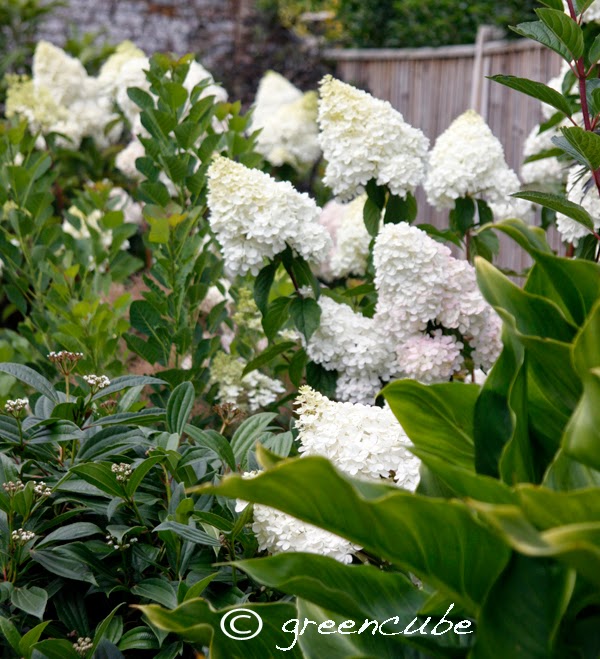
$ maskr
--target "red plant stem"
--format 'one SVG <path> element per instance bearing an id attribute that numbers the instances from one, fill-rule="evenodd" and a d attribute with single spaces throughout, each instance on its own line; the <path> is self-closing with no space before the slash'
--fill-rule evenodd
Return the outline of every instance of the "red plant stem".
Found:
<path id="1" fill-rule="evenodd" d="M 583 116 L 585 130 L 592 132 L 593 130 L 588 107 L 585 62 L 583 56 L 576 61 L 576 67 L 581 105 Z M 568 5 L 571 18 L 577 22 L 577 16 L 574 5 L 573 0 L 567 0 Z M 591 172 L 599 194 L 600 196 L 600 171 L 596 170 Z"/>

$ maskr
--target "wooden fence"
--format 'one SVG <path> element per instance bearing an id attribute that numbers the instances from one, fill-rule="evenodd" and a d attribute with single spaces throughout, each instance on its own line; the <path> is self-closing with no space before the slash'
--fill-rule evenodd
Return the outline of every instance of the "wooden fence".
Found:
<path id="1" fill-rule="evenodd" d="M 487 79 L 486 75 L 509 74 L 544 82 L 560 73 L 561 60 L 557 55 L 536 43 L 527 40 L 511 41 L 486 41 L 490 34 L 490 28 L 480 28 L 476 45 L 461 45 L 438 48 L 398 49 L 327 50 L 325 56 L 336 63 L 338 77 L 370 92 L 378 98 L 389 100 L 411 125 L 418 127 L 430 138 L 432 144 L 457 116 L 470 108 L 477 110 L 483 117 L 504 146 L 507 162 L 516 172 L 520 171 L 524 141 L 531 130 L 541 119 L 540 103 L 534 99 Z M 501 265 L 518 271 L 528 263 L 526 255 L 512 243 L 502 240 Z M 419 221 L 442 226 L 447 222 L 447 213 L 437 213 L 426 204 L 423 190 L 418 190 Z M 554 247 L 558 249 L 561 243 L 555 233 L 550 237 Z"/>

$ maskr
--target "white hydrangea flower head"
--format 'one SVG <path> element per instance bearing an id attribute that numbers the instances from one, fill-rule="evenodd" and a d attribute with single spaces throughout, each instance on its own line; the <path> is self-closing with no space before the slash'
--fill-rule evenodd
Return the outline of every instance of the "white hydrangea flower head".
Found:
<path id="1" fill-rule="evenodd" d="M 8 78 L 9 84 L 7 92 L 5 112 L 7 117 L 20 116 L 26 120 L 32 132 L 40 131 L 45 134 L 53 131 L 55 126 L 69 122 L 69 113 L 67 108 L 57 103 L 48 89 L 35 87 L 33 80 L 23 77 L 13 77 Z"/>
<path id="2" fill-rule="evenodd" d="M 333 200 L 327 203 L 322 210 L 319 219 L 320 224 L 324 226 L 330 234 L 333 244 L 328 260 L 322 264 L 319 270 L 319 274 L 325 281 L 332 281 L 338 278 L 345 278 L 351 275 L 361 277 L 366 273 L 371 238 L 365 226 L 363 218 L 363 212 L 366 196 L 361 196 L 346 205 Z"/>
<path id="3" fill-rule="evenodd" d="M 260 551 L 267 551 L 272 554 L 287 552 L 304 552 L 317 554 L 333 558 L 343 563 L 351 563 L 353 554 L 360 551 L 361 547 L 329 532 L 304 522 L 278 510 L 259 504 L 253 504 L 253 531 L 256 535 Z M 247 507 L 248 502 L 237 499 L 235 508 L 236 512 L 241 512 Z M 259 471 L 251 471 L 242 473 L 243 478 L 252 478 L 258 475 Z"/>
<path id="4" fill-rule="evenodd" d="M 59 105 L 69 106 L 76 100 L 84 98 L 88 76 L 84 66 L 81 61 L 69 55 L 59 48 L 46 41 L 40 41 L 37 45 L 34 54 L 32 66 L 33 79 L 36 90 L 42 88 L 49 91 L 55 102 Z"/>
<path id="5" fill-rule="evenodd" d="M 109 198 L 113 210 L 119 210 L 124 213 L 124 222 L 139 225 L 143 223 L 143 218 L 142 205 L 135 201 L 123 188 L 115 187 L 110 190 Z"/>
<path id="6" fill-rule="evenodd" d="M 475 368 L 487 371 L 491 368 L 498 358 L 501 352 L 503 347 L 501 339 L 502 327 L 502 321 L 495 311 L 490 307 L 482 314 L 472 319 L 469 329 L 469 333 L 468 337 L 469 343 L 474 350 L 471 355 Z"/>
<path id="7" fill-rule="evenodd" d="M 433 240 L 423 231 L 404 222 L 397 224 L 388 224 L 383 226 L 376 239 L 373 251 L 373 260 L 375 268 L 375 285 L 379 296 L 375 317 L 376 323 L 383 328 L 384 334 L 395 339 L 399 342 L 418 331 L 424 330 L 428 322 L 440 314 L 442 302 L 442 292 L 447 276 L 445 268 L 452 254 L 447 247 Z"/>
<path id="8" fill-rule="evenodd" d="M 253 510 L 254 521 L 251 528 L 256 535 L 259 550 L 275 554 L 287 552 L 304 552 L 326 556 L 347 564 L 352 562 L 352 555 L 362 548 L 345 539 L 272 508 L 255 504 Z"/>
<path id="9" fill-rule="evenodd" d="M 130 41 L 127 40 L 120 43 L 116 48 L 115 52 L 105 61 L 100 70 L 98 80 L 100 86 L 108 96 L 114 97 L 121 86 L 121 80 L 122 70 L 126 63 L 133 59 L 145 58 L 145 53 Z"/>
<path id="10" fill-rule="evenodd" d="M 380 377 L 387 378 L 390 374 L 390 350 L 389 341 L 380 333 L 374 320 L 354 311 L 347 305 L 339 303 L 322 294 L 318 302 L 321 309 L 320 325 L 310 338 L 305 347 L 309 358 L 327 370 L 335 370 L 342 374 L 346 374 L 346 394 L 354 390 L 350 397 L 354 400 L 359 399 L 359 391 L 364 395 L 359 402 L 373 402 L 374 397 L 381 388 Z M 338 388 L 338 394 L 345 400 L 344 390 Z"/>
<path id="11" fill-rule="evenodd" d="M 133 87 L 137 87 L 147 92 L 150 90 L 150 83 L 146 78 L 146 73 L 150 68 L 150 59 L 142 55 L 126 59 L 120 66 L 118 87 L 116 93 L 116 101 L 131 126 L 135 125 L 136 120 L 140 113 L 140 109 L 129 97 L 127 93 L 128 88 Z"/>
<path id="12" fill-rule="evenodd" d="M 320 157 L 320 147 L 318 143 L 317 106 L 317 96 L 315 92 L 303 93 L 282 76 L 274 71 L 268 71 L 260 81 L 255 101 L 251 127 L 253 131 L 261 129 L 257 142 L 256 149 L 267 160 L 276 167 L 287 163 L 295 167 L 311 165 Z"/>
<path id="13" fill-rule="evenodd" d="M 404 377 L 410 378 L 426 384 L 449 381 L 451 377 L 461 371 L 463 367 L 463 359 L 461 351 L 464 346 L 453 336 L 442 334 L 441 330 L 436 330 L 430 335 L 418 334 L 409 338 L 402 344 L 398 346 L 397 353 L 398 362 Z"/>
<path id="14" fill-rule="evenodd" d="M 7 116 L 19 115 L 27 119 L 31 132 L 40 131 L 44 136 L 53 131 L 64 135 L 66 139 L 60 138 L 58 144 L 76 150 L 84 137 L 92 137 L 100 148 L 104 148 L 116 142 L 121 135 L 121 124 L 115 124 L 107 134 L 104 127 L 118 117 L 113 111 L 113 98 L 104 91 L 97 78 L 88 76 L 81 62 L 49 43 L 41 41 L 36 48 L 33 65 L 33 76 L 31 80 L 20 79 L 11 81 L 7 96 Z"/>
<path id="15" fill-rule="evenodd" d="M 569 65 L 566 61 L 562 61 L 561 69 L 558 75 L 548 81 L 546 85 L 551 88 L 560 93 L 562 93 L 562 85 L 566 74 L 571 70 Z M 541 103 L 542 111 L 542 115 L 545 121 L 548 121 L 558 111 L 552 106 L 543 102 Z M 576 81 L 573 81 L 573 85 L 569 91 L 572 91 Z"/>
<path id="16" fill-rule="evenodd" d="M 339 372 L 336 382 L 335 398 L 339 401 L 353 403 L 358 403 L 366 405 L 370 405 L 374 403 L 376 398 L 383 386 L 380 375 L 372 371 L 366 371 L 359 373 L 353 370 Z"/>
<path id="17" fill-rule="evenodd" d="M 135 181 L 141 181 L 144 177 L 136 167 L 136 160 L 145 156 L 145 149 L 141 142 L 136 138 L 133 138 L 125 148 L 118 153 L 115 160 L 115 164 L 118 169 L 129 178 Z"/>
<path id="18" fill-rule="evenodd" d="M 218 384 L 219 389 L 218 398 L 221 403 L 230 403 L 243 411 L 255 412 L 275 402 L 279 396 L 285 393 L 285 388 L 282 383 L 258 371 L 254 371 L 242 376 L 246 363 L 242 359 L 223 353 L 218 353 L 212 361 L 210 384 Z"/>
<path id="19" fill-rule="evenodd" d="M 349 475 L 372 480 L 390 479 L 406 489 L 414 491 L 418 485 L 420 461 L 409 450 L 412 444 L 390 409 L 347 402 L 334 402 L 305 385 L 301 387 L 296 401 L 298 417 L 296 425 L 299 431 L 300 452 L 303 456 L 316 455 L 326 457 L 339 469 Z"/>
<path id="20" fill-rule="evenodd" d="M 320 130 L 319 141 L 327 164 L 324 182 L 341 199 L 350 199 L 363 192 L 367 183 L 374 178 L 379 185 L 387 185 L 393 194 L 404 197 L 423 181 L 425 170 L 429 141 L 422 132 L 406 123 L 400 113 L 393 108 L 389 102 L 375 98 L 366 92 L 355 88 L 330 76 L 325 76 L 321 82 L 318 121 Z"/>
<path id="21" fill-rule="evenodd" d="M 209 96 L 214 96 L 216 102 L 225 102 L 228 98 L 228 92 L 220 85 L 216 84 L 211 73 L 207 70 L 197 61 L 193 60 L 190 64 L 189 70 L 183 83 L 183 85 L 190 95 L 195 87 L 198 83 L 209 81 L 209 84 L 203 90 L 199 97 L 202 98 Z"/>
<path id="22" fill-rule="evenodd" d="M 547 188 L 554 188 L 565 183 L 568 175 L 568 168 L 557 157 L 553 156 L 525 163 L 521 167 L 521 177 L 524 184 Z M 524 159 L 555 149 L 556 145 L 552 142 L 552 138 L 560 134 L 557 126 L 539 133 L 540 125 L 538 124 L 532 129 L 525 142 L 523 152 Z"/>
<path id="23" fill-rule="evenodd" d="M 505 202 L 508 195 L 518 191 L 520 187 L 517 176 L 508 167 L 505 161 L 503 147 L 479 114 L 472 110 L 468 110 L 453 121 L 447 130 L 438 137 L 430 155 L 428 171 L 424 186 L 429 204 L 439 209 L 452 208 L 456 199 L 468 196 L 485 199 L 493 203 Z"/>
<path id="24" fill-rule="evenodd" d="M 596 231 L 600 231 L 600 198 L 597 188 L 590 179 L 589 171 L 582 175 L 582 169 L 578 165 L 569 169 L 567 184 L 567 198 L 571 201 L 582 206 L 591 216 Z M 579 223 L 561 213 L 556 214 L 556 226 L 563 240 L 576 246 L 581 238 L 590 234 L 589 230 Z"/>
<path id="25" fill-rule="evenodd" d="M 305 193 L 298 193 L 289 182 L 278 182 L 268 175 L 258 170 L 250 169 L 225 157 L 216 156 L 208 170 L 208 204 L 210 211 L 209 222 L 222 248 L 226 268 L 230 274 L 258 274 L 266 259 L 271 259 L 288 245 L 298 254 L 308 260 L 319 262 L 325 258 L 331 246 L 331 241 L 325 229 L 318 224 L 319 211 L 314 201 Z"/>

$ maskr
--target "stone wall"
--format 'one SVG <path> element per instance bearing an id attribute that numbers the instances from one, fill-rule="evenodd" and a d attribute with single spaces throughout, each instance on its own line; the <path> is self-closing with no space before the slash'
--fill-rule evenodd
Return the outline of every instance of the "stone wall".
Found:
<path id="1" fill-rule="evenodd" d="M 235 56 L 235 51 L 241 40 L 241 28 L 253 4 L 252 0 L 68 0 L 68 6 L 57 9 L 47 18 L 38 36 L 61 46 L 73 28 L 80 34 L 99 31 L 106 41 L 116 43 L 129 39 L 148 53 L 159 51 L 170 51 L 181 55 L 190 52 L 196 53 L 207 68 L 219 68 L 220 63 Z"/>
<path id="2" fill-rule="evenodd" d="M 256 0 L 66 0 L 68 6 L 54 10 L 45 21 L 37 36 L 61 46 L 74 29 L 80 35 L 100 32 L 100 40 L 116 44 L 128 38 L 149 54 L 155 52 L 194 53 L 205 67 L 228 89 L 231 98 L 242 100 L 246 106 L 252 102 L 259 80 L 266 70 L 275 69 L 304 90 L 314 89 L 318 81 L 329 68 L 322 64 L 318 50 L 314 45 L 300 39 L 280 25 L 275 15 L 256 10 Z"/>

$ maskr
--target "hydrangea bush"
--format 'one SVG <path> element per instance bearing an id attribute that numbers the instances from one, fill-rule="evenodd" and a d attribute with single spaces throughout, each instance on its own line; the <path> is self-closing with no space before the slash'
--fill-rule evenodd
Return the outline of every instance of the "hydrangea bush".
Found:
<path id="1" fill-rule="evenodd" d="M 162 659 L 199 653 L 213 657 L 239 657 L 240 646 L 220 629 L 221 616 L 242 606 L 262 615 L 265 630 L 243 644 L 244 656 L 264 659 L 286 646 L 294 657 L 595 657 L 598 595 L 597 534 L 600 281 L 596 203 L 599 164 L 594 93 L 599 49 L 587 32 L 585 5 L 556 1 L 539 10 L 539 22 L 517 26 L 517 32 L 537 39 L 563 56 L 569 67 L 561 87 L 501 75 L 497 81 L 530 94 L 554 109 L 548 121 L 527 143 L 530 187 L 548 165 L 567 193 L 522 187 L 488 126 L 472 110 L 457 118 L 433 144 L 387 103 L 330 76 L 306 95 L 274 73 L 267 73 L 247 114 L 193 57 L 147 56 L 128 42 L 117 47 L 95 75 L 54 45 L 38 44 L 31 79 L 12 79 L 0 144 L 0 252 L 3 319 L 0 371 L 0 544 L 0 628 L 7 656 L 116 657 L 141 651 Z M 382 620 L 435 625 L 445 615 L 472 625 L 471 635 L 328 636 L 326 647 L 316 628 L 285 638 L 286 620 Z M 519 287 L 492 264 L 502 231 L 529 253 L 534 264 Z M 545 225 L 553 218 L 579 259 L 557 257 L 530 220 L 532 203 L 546 205 Z M 414 192 L 422 184 L 431 205 L 449 210 L 447 228 L 420 223 Z"/>

